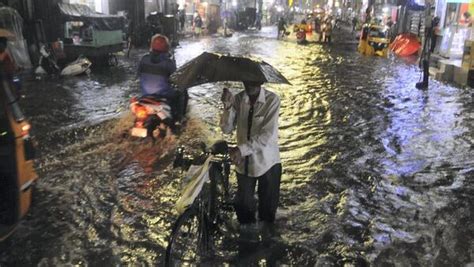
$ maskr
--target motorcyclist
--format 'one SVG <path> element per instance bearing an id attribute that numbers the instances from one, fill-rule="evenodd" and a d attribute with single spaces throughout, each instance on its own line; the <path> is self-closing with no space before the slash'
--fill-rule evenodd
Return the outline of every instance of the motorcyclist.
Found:
<path id="1" fill-rule="evenodd" d="M 150 53 L 144 56 L 141 60 L 138 69 L 138 73 L 140 80 L 140 85 L 142 96 L 151 96 L 158 99 L 166 99 L 172 110 L 176 122 L 179 122 L 182 118 L 184 114 L 184 100 L 182 93 L 172 87 L 169 81 L 169 77 L 176 69 L 176 64 L 169 52 L 170 44 L 167 37 L 159 34 L 157 34 L 152 37 L 150 45 Z"/>

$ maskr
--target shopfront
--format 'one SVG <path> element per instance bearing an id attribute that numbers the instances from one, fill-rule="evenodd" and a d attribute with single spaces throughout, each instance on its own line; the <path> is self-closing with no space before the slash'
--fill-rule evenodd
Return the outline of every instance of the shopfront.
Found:
<path id="1" fill-rule="evenodd" d="M 473 4 L 468 0 L 447 0 L 444 2 L 438 1 L 438 7 L 436 13 L 441 19 L 440 25 L 442 29 L 443 34 L 439 48 L 439 54 L 446 58 L 455 59 L 459 59 L 462 57 L 466 40 L 472 39 L 472 18 L 473 10 L 472 12 Z"/>

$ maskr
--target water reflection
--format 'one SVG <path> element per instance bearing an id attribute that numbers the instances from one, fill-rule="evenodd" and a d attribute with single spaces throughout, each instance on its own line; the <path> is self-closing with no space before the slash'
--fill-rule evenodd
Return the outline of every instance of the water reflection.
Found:
<path id="1" fill-rule="evenodd" d="M 473 233 L 468 226 L 472 222 L 474 161 L 474 109 L 470 92 L 434 82 L 428 91 L 419 91 L 413 87 L 420 77 L 415 67 L 399 60 L 364 57 L 357 54 L 350 44 L 336 44 L 331 47 L 316 44 L 302 47 L 290 41 L 279 42 L 273 39 L 276 34 L 270 28 L 251 36 L 236 34 L 231 38 L 204 39 L 184 41 L 175 51 L 178 65 L 206 51 L 239 54 L 252 53 L 278 68 L 291 81 L 292 85 L 267 85 L 281 96 L 280 141 L 284 171 L 280 209 L 277 215 L 278 236 L 271 240 L 238 245 L 236 240 L 227 240 L 230 250 L 224 260 L 216 259 L 216 265 L 315 265 L 319 266 L 352 264 L 358 266 L 370 263 L 377 265 L 433 265 L 447 263 L 458 265 L 471 261 L 472 248 L 466 247 L 466 240 L 474 239 Z M 219 99 L 224 84 L 207 84 L 190 89 L 193 116 L 203 120 L 206 124 L 196 123 L 177 140 L 169 140 L 168 146 L 156 147 L 123 138 L 121 134 L 131 123 L 125 119 L 93 124 L 104 117 L 115 116 L 126 109 L 129 95 L 138 92 L 134 74 L 137 56 L 115 69 L 117 75 L 111 78 L 107 73 L 96 73 L 87 78 L 27 84 L 27 110 L 44 146 L 58 146 L 40 160 L 39 170 L 42 177 L 38 185 L 32 212 L 14 236 L 9 247 L 0 251 L 0 264 L 41 265 L 155 265 L 161 263 L 167 234 L 176 215 L 173 208 L 180 186 L 179 174 L 167 167 L 171 159 L 173 147 L 180 142 L 192 143 L 221 136 L 217 123 Z M 231 84 L 235 92 L 243 88 L 238 84 Z M 90 136 L 79 143 L 78 136 Z M 73 127 L 71 135 L 64 127 Z"/>

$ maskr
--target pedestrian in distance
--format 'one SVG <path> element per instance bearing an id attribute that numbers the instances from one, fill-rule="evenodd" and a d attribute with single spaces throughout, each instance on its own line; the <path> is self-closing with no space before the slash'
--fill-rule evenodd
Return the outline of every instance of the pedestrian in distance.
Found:
<path id="1" fill-rule="evenodd" d="M 463 17 L 464 19 L 463 24 L 467 26 L 467 27 L 471 27 L 472 25 L 472 21 L 471 14 L 467 11 L 463 13 Z"/>
<path id="2" fill-rule="evenodd" d="M 357 17 L 355 15 L 352 20 L 352 32 L 355 32 L 356 30 L 357 25 L 358 21 Z"/>
<path id="3" fill-rule="evenodd" d="M 436 16 L 436 17 L 433 18 L 431 31 L 430 50 L 431 53 L 434 53 L 434 49 L 435 50 L 438 38 L 438 36 L 441 32 L 439 24 L 440 24 L 440 18 Z"/>
<path id="4" fill-rule="evenodd" d="M 325 21 L 323 28 L 323 42 L 330 43 L 331 43 L 331 37 L 333 28 L 332 27 L 332 22 L 330 18 L 327 18 Z"/>
<path id="5" fill-rule="evenodd" d="M 278 40 L 281 36 L 282 38 L 284 37 L 286 33 L 286 29 L 287 25 L 285 19 L 283 17 L 279 17 L 281 18 L 279 19 L 277 29 L 278 27 L 278 33 L 277 38 Z"/>
<path id="6" fill-rule="evenodd" d="M 180 10 L 179 15 L 180 28 L 181 32 L 184 32 L 185 27 L 186 15 L 186 4 L 183 9 Z"/>
<path id="7" fill-rule="evenodd" d="M 197 11 L 194 20 L 194 35 L 200 37 L 202 33 L 203 22 L 201 17 L 199 13 Z"/>
<path id="8" fill-rule="evenodd" d="M 316 16 L 314 20 L 314 31 L 317 35 L 317 38 L 320 43 L 322 39 L 322 29 L 321 20 L 319 16 Z"/>
<path id="9" fill-rule="evenodd" d="M 278 144 L 278 123 L 280 104 L 280 99 L 276 94 L 261 87 L 262 83 L 258 82 L 244 82 L 245 90 L 234 96 L 228 89 L 224 88 L 221 99 L 224 105 L 224 111 L 221 117 L 220 125 L 223 132 L 229 134 L 236 128 L 237 146 L 229 149 L 230 157 L 236 167 L 238 185 L 235 206 L 238 220 L 241 225 L 241 230 L 253 225 L 256 221 L 256 202 L 254 198 L 256 184 L 258 196 L 258 220 L 270 225 L 274 222 L 279 200 L 280 184 L 282 169 Z"/>

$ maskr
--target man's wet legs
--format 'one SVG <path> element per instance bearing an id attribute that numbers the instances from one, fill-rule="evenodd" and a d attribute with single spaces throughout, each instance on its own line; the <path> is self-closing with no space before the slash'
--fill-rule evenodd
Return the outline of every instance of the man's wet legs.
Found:
<path id="1" fill-rule="evenodd" d="M 259 219 L 264 222 L 273 223 L 275 219 L 275 216 L 279 201 L 280 185 L 282 170 L 281 164 L 276 164 L 262 176 L 258 178 L 258 194 L 259 202 L 258 209 Z"/>
<path id="2" fill-rule="evenodd" d="M 255 214 L 256 208 L 254 196 L 255 192 L 255 188 L 257 180 L 258 179 L 254 177 L 250 177 L 237 173 L 237 182 L 238 186 L 237 190 L 236 203 L 235 207 L 238 219 L 240 224 L 248 224 L 256 222 Z"/>
<path id="3" fill-rule="evenodd" d="M 254 197 L 256 184 L 258 180 L 258 203 L 259 219 L 264 222 L 273 223 L 278 205 L 279 199 L 280 185 L 282 169 L 281 164 L 276 164 L 263 175 L 259 177 L 250 177 L 243 175 L 237 173 L 237 181 L 238 185 L 236 203 L 236 211 L 238 219 L 241 224 L 247 224 L 256 222 L 255 216 L 256 208 L 256 202 Z"/>

